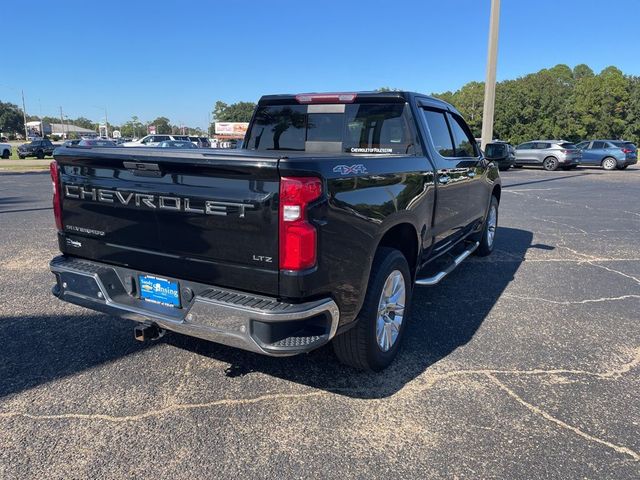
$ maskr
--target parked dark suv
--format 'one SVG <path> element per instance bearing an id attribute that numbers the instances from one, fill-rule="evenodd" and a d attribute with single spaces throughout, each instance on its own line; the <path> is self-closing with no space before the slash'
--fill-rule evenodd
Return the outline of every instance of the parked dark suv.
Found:
<path id="1" fill-rule="evenodd" d="M 511 167 L 515 165 L 515 149 L 509 144 L 505 142 L 493 142 L 487 144 L 485 148 L 485 158 L 495 163 L 501 171 L 507 170 Z"/>
<path id="2" fill-rule="evenodd" d="M 27 144 L 20 145 L 17 149 L 19 158 L 23 159 L 27 157 L 34 157 L 42 159 L 46 156 L 52 156 L 54 151 L 55 147 L 50 140 L 46 139 L 42 139 L 38 140 L 34 140 Z"/>

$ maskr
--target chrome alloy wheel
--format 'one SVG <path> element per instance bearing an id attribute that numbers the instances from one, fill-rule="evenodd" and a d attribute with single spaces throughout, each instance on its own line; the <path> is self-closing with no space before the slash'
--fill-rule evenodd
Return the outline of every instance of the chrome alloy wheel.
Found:
<path id="1" fill-rule="evenodd" d="M 376 335 L 379 348 L 384 352 L 389 351 L 395 343 L 399 335 L 401 326 L 404 316 L 406 293 L 406 287 L 404 277 L 400 271 L 394 269 L 387 278 L 384 285 L 379 302 L 377 319 L 376 324 Z"/>
<path id="2" fill-rule="evenodd" d="M 616 160 L 612 158 L 608 158 L 604 160 L 603 164 L 603 168 L 604 168 L 607 170 L 612 170 L 616 168 Z"/>
<path id="3" fill-rule="evenodd" d="M 494 205 L 490 209 L 489 214 L 487 220 L 487 243 L 490 248 L 493 244 L 496 230 L 497 226 L 497 210 Z"/>

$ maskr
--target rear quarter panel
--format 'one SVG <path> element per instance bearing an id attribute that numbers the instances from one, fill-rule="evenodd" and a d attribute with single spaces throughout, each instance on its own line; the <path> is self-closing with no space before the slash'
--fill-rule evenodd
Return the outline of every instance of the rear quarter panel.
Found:
<path id="1" fill-rule="evenodd" d="M 313 272 L 307 272 L 303 275 L 281 273 L 281 294 L 285 297 L 289 294 L 294 296 L 301 290 L 308 296 L 332 296 L 341 309 L 341 325 L 352 321 L 359 312 L 365 296 L 372 260 L 380 240 L 389 229 L 402 223 L 409 223 L 416 231 L 414 240 L 419 247 L 421 240 L 430 229 L 435 195 L 433 171 L 426 157 L 412 156 L 369 156 L 345 155 L 337 158 L 280 160 L 280 176 L 295 175 L 316 175 L 320 172 L 325 184 L 324 198 L 309 210 L 309 219 L 318 227 L 318 265 Z"/>

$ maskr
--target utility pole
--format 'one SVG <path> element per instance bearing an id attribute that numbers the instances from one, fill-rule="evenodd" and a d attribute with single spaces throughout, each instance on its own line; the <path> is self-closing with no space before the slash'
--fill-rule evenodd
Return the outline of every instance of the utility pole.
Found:
<path id="1" fill-rule="evenodd" d="M 106 133 L 106 137 L 109 138 L 109 131 L 108 120 L 107 113 L 107 109 L 105 106 L 105 121 Z"/>
<path id="2" fill-rule="evenodd" d="M 25 137 L 25 141 L 29 140 L 28 139 L 28 130 L 27 125 L 26 110 L 24 96 L 24 92 L 25 91 L 21 90 L 22 97 L 23 115 L 24 125 Z"/>
<path id="3" fill-rule="evenodd" d="M 66 139 L 67 136 L 65 134 L 65 128 L 62 108 L 60 105 L 60 115 L 62 132 L 62 136 Z"/>
<path id="4" fill-rule="evenodd" d="M 496 81 L 496 72 L 498 39 L 500 12 L 500 0 L 491 0 L 491 8 L 489 30 L 487 65 L 485 87 L 482 130 L 482 149 L 484 150 L 487 143 L 491 142 L 493 138 L 493 131 Z"/>

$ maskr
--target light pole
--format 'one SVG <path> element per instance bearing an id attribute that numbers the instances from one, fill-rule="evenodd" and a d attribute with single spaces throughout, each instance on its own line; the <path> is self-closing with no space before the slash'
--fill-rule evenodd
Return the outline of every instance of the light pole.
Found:
<path id="1" fill-rule="evenodd" d="M 106 136 L 108 139 L 109 135 L 108 119 L 107 114 L 107 108 L 105 105 L 104 107 L 98 106 L 92 106 L 95 108 L 100 110 L 104 110 L 105 126 L 106 132 Z"/>
<path id="2" fill-rule="evenodd" d="M 26 110 L 24 96 L 24 92 L 25 91 L 21 90 L 22 101 L 23 109 L 23 118 L 25 134 L 25 141 L 28 141 L 28 132 L 26 114 Z M 41 130 L 43 129 L 42 126 L 42 122 L 41 125 Z M 42 136 L 42 131 L 41 134 Z"/>
<path id="3" fill-rule="evenodd" d="M 493 137 L 493 131 L 496 79 L 496 73 L 498 38 L 500 11 L 500 0 L 491 0 L 491 8 L 489 30 L 488 50 L 484 100 L 482 130 L 482 149 L 484 150 L 487 143 L 491 142 Z"/>

